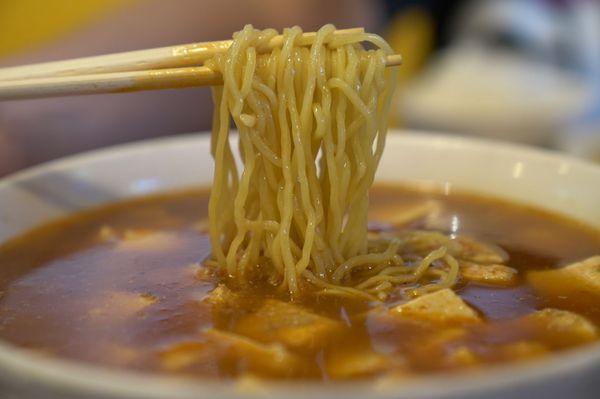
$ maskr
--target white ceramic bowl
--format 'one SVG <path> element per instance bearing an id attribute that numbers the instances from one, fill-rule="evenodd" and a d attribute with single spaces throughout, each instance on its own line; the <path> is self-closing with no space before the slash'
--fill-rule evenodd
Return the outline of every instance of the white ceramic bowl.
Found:
<path id="1" fill-rule="evenodd" d="M 57 359 L 42 358 L 0 341 L 0 397 L 5 398 L 239 398 L 243 397 L 332 398 L 527 398 L 600 397 L 600 344 L 575 350 L 538 362 L 489 368 L 470 374 L 445 375 L 411 380 L 400 383 L 346 383 L 323 385 L 308 383 L 280 383 L 252 389 L 233 383 L 183 379 L 105 369 Z M 408 181 L 427 182 L 466 189 L 532 204 L 568 215 L 600 228 L 600 167 L 559 154 L 489 141 L 432 135 L 393 132 L 390 136 L 378 175 L 380 181 L 403 182 Z M 111 148 L 56 161 L 17 174 L 0 181 L 0 243 L 33 227 L 74 211 L 121 199 L 162 191 L 210 183 L 212 171 L 208 135 L 191 135 Z"/>

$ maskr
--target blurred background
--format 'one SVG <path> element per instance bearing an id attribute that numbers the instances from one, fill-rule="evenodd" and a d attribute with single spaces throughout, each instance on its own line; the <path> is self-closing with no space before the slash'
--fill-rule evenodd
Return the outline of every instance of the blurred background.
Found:
<path id="1" fill-rule="evenodd" d="M 405 59 L 393 108 L 392 123 L 395 127 L 489 137 L 557 149 L 600 162 L 600 0 L 510 0 L 494 1 L 308 0 L 0 0 L 0 67 L 199 41 L 225 39 L 248 22 L 260 27 L 281 27 L 297 25 L 311 31 L 330 21 L 339 27 L 363 26 L 384 36 Z M 167 91 L 37 100 L 0 103 L 0 176 L 27 166 L 73 153 L 118 143 L 209 129 L 211 117 L 210 92 L 204 88 Z"/>

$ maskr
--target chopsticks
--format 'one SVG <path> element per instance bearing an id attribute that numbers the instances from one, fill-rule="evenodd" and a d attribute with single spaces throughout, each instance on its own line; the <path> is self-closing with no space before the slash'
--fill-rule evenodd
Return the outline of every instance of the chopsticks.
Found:
<path id="1" fill-rule="evenodd" d="M 81 58 L 63 61 L 51 62 L 5 68 L 0 68 L 0 81 L 11 80 L 16 80 L 58 76 L 70 76 L 90 74 L 96 74 L 144 70 L 170 68 L 202 65 L 208 59 L 221 52 L 226 52 L 233 40 L 224 40 L 222 41 L 203 42 L 143 50 Z M 333 37 L 338 38 L 364 32 L 363 28 L 340 29 L 334 32 Z M 284 37 L 279 35 L 271 39 L 269 43 L 262 51 L 266 52 L 281 45 Z M 314 39 L 316 32 L 305 32 L 299 40 L 300 45 L 310 45 Z"/>
<path id="2" fill-rule="evenodd" d="M 76 95 L 132 92 L 137 91 L 182 88 L 187 87 L 213 86 L 222 84 L 222 76 L 209 68 L 201 66 L 197 67 L 174 68 L 138 71 L 83 75 L 77 76 L 53 77 L 0 82 L 0 100 L 11 100 Z M 387 57 L 387 66 L 401 65 L 402 58 L 398 54 Z"/>
<path id="3" fill-rule="evenodd" d="M 189 87 L 210 86 L 222 84 L 222 76 L 207 67 L 186 67 L 184 68 L 176 68 L 86 75 L 77 76 L 55 77 L 0 82 L 0 101 L 77 95 L 132 92 L 137 91 L 180 88 Z"/>
<path id="4" fill-rule="evenodd" d="M 74 95 L 129 92 L 133 91 L 167 89 L 218 85 L 223 83 L 221 75 L 207 67 L 199 66 L 218 53 L 225 52 L 231 44 L 231 40 L 206 42 L 90 57 L 61 61 L 6 68 L 0 69 L 0 101 L 33 98 Z M 363 32 L 362 27 L 335 31 L 331 40 L 335 40 L 350 35 Z M 274 37 L 260 52 L 268 52 L 282 44 L 283 37 L 279 35 Z M 299 40 L 300 45 L 311 45 L 317 32 L 305 32 Z M 387 66 L 401 65 L 402 60 L 401 55 L 390 55 L 387 60 Z"/>

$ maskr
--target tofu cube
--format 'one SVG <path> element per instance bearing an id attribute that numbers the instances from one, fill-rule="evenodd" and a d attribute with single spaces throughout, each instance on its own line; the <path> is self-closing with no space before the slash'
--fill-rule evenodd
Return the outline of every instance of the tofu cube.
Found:
<path id="1" fill-rule="evenodd" d="M 567 266 L 563 270 L 565 272 L 581 281 L 582 285 L 591 291 L 600 294 L 600 255 L 591 257 L 580 262 L 577 262 Z"/>
<path id="2" fill-rule="evenodd" d="M 540 333 L 540 339 L 546 340 L 550 344 L 554 346 L 568 346 L 581 343 L 592 342 L 598 338 L 598 329 L 588 320 L 584 317 L 573 312 L 551 308 L 547 308 L 525 316 L 526 321 L 532 324 L 535 329 Z"/>
<path id="3" fill-rule="evenodd" d="M 551 296 L 585 295 L 597 298 L 600 297 L 600 256 L 595 256 L 585 260 L 571 264 L 559 269 L 529 272 L 527 275 L 528 282 L 538 291 Z"/>
<path id="4" fill-rule="evenodd" d="M 465 261 L 460 261 L 460 267 L 461 277 L 465 280 L 480 283 L 505 286 L 514 285 L 517 281 L 518 272 L 516 269 L 500 264 L 481 264 Z"/>
<path id="5" fill-rule="evenodd" d="M 480 264 L 501 264 L 506 262 L 509 258 L 508 254 L 501 248 L 497 246 L 479 241 L 467 236 L 460 236 L 456 239 L 462 247 L 462 252 L 457 256 L 461 259 Z"/>
<path id="6" fill-rule="evenodd" d="M 290 352 L 282 345 L 278 343 L 265 344 L 244 336 L 229 332 L 213 329 L 207 329 L 205 333 L 208 345 L 217 349 L 221 356 L 231 361 L 234 361 L 244 367 L 243 372 L 255 372 L 281 376 L 292 375 L 305 372 L 308 364 L 296 355 Z"/>
<path id="7" fill-rule="evenodd" d="M 172 372 L 184 372 L 200 368 L 207 369 L 213 369 L 224 362 L 232 366 L 240 373 L 252 373 L 285 376 L 303 372 L 307 370 L 306 363 L 296 355 L 289 352 L 280 344 L 264 344 L 243 336 L 233 333 L 212 328 L 204 330 L 204 341 L 179 342 L 158 354 L 163 369 Z"/>
<path id="8" fill-rule="evenodd" d="M 326 358 L 326 369 L 329 376 L 334 379 L 345 379 L 370 376 L 384 372 L 393 368 L 396 363 L 389 356 L 376 352 L 369 348 L 365 348 L 354 350 L 346 348 L 346 350 L 339 350 L 332 353 Z"/>
<path id="9" fill-rule="evenodd" d="M 408 318 L 414 318 L 434 322 L 478 322 L 480 319 L 476 312 L 468 305 L 456 294 L 451 289 L 447 288 L 421 296 L 406 303 L 397 306 L 389 310 L 393 313 Z"/>
<path id="10" fill-rule="evenodd" d="M 316 314 L 301 306 L 273 299 L 267 299 L 257 311 L 248 315 L 240 320 L 235 329 L 239 333 L 264 342 L 278 342 L 283 344 L 287 347 L 300 350 L 305 349 L 311 349 L 322 345 L 331 338 L 342 328 L 342 324 L 338 321 Z"/>

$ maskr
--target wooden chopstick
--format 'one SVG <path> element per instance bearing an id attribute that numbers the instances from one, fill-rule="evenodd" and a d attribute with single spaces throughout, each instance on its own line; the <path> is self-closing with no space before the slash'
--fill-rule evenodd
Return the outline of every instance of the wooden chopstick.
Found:
<path id="1" fill-rule="evenodd" d="M 75 76 L 41 78 L 0 82 L 0 101 L 65 96 L 110 93 L 118 93 L 138 91 L 217 85 L 222 83 L 222 77 L 207 67 L 186 67 L 143 71 L 121 72 Z"/>
<path id="2" fill-rule="evenodd" d="M 157 69 L 175 68 L 201 65 L 208 59 L 213 57 L 216 53 L 225 52 L 231 44 L 231 39 L 222 41 L 204 42 L 128 52 L 81 58 L 69 60 L 34 64 L 30 65 L 4 68 L 0 68 L 0 81 L 17 80 L 48 77 L 84 75 Z M 334 32 L 333 37 L 337 38 L 364 32 L 363 28 L 340 29 Z M 279 35 L 272 38 L 266 47 L 258 50 L 265 52 L 282 45 L 283 36 Z M 305 32 L 299 39 L 298 44 L 303 45 L 311 45 L 317 32 Z"/>
<path id="3" fill-rule="evenodd" d="M 131 92 L 135 91 L 169 89 L 189 87 L 212 86 L 222 84 L 222 76 L 208 67 L 183 67 L 143 71 L 121 72 L 75 76 L 53 77 L 46 78 L 28 79 L 13 81 L 0 81 L 0 101 L 73 95 Z M 387 66 L 396 66 L 401 64 L 403 58 L 399 55 L 390 55 L 387 59 Z"/>

